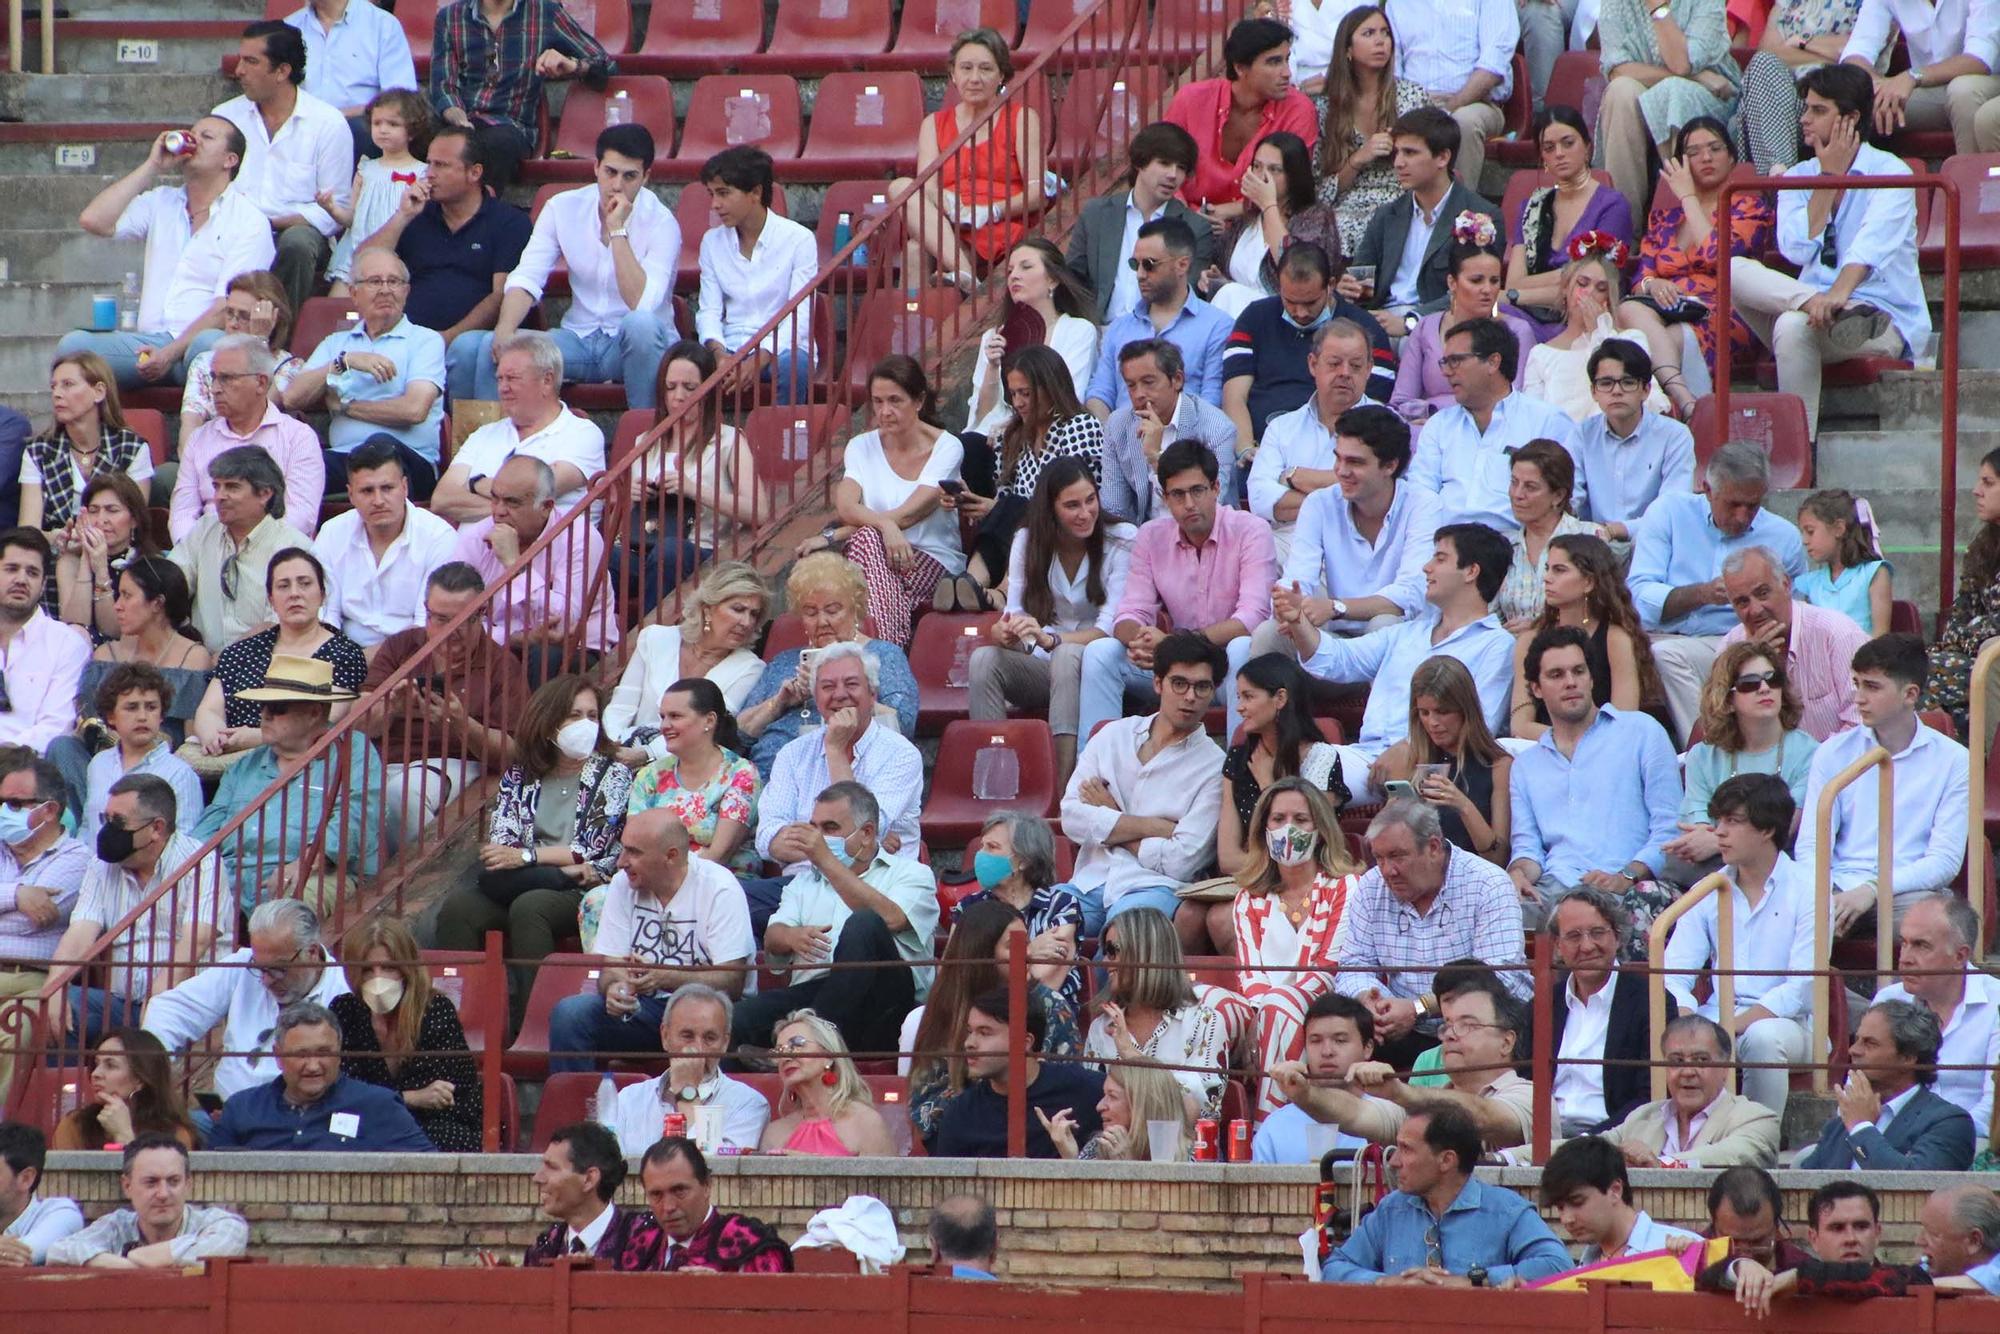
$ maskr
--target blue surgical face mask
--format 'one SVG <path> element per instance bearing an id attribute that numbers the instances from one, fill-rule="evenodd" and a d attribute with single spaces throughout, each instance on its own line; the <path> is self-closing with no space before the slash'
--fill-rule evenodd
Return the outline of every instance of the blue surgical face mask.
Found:
<path id="1" fill-rule="evenodd" d="M 973 867 L 976 879 L 983 889 L 992 890 L 1014 874 L 1014 866 L 1010 857 L 982 850 L 975 854 Z"/>
<path id="2" fill-rule="evenodd" d="M 841 835 L 827 835 L 824 839 L 829 851 L 836 860 L 844 864 L 851 860 L 847 847 L 846 837 Z"/>
<path id="3" fill-rule="evenodd" d="M 10 845 L 19 845 L 27 842 L 34 834 L 31 811 L 17 809 L 10 805 L 0 804 L 0 842 Z"/>
<path id="4" fill-rule="evenodd" d="M 1285 322 L 1293 328 L 1304 331 L 1316 328 L 1332 319 L 1332 304 L 1330 299 L 1317 315 L 1310 322 L 1302 323 L 1295 319 L 1289 310 L 1280 309 Z"/>

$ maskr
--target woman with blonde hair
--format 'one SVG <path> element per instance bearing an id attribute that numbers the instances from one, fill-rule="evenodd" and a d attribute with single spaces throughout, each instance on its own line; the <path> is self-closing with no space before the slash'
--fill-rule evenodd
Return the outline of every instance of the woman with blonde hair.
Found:
<path id="1" fill-rule="evenodd" d="M 122 472 L 141 484 L 152 478 L 154 467 L 150 444 L 128 427 L 120 403 L 115 377 L 105 360 L 94 352 L 80 351 L 58 356 L 52 363 L 49 382 L 52 426 L 26 443 L 20 460 L 19 526 L 57 534 L 68 528 L 79 513 L 81 490 L 100 473 Z"/>
<path id="2" fill-rule="evenodd" d="M 1441 654 L 1424 661 L 1412 676 L 1408 731 L 1413 778 L 1418 796 L 1437 809 L 1447 841 L 1501 867 L 1509 861 L 1511 757 L 1489 730 L 1475 682 L 1462 662 Z"/>
<path id="3" fill-rule="evenodd" d="M 1627 250 L 1625 243 L 1594 232 L 1572 241 L 1571 258 L 1561 271 L 1561 292 L 1565 322 L 1561 329 L 1531 350 L 1523 374 L 1523 392 L 1559 408 L 1577 423 L 1603 412 L 1595 399 L 1587 365 L 1591 354 L 1602 342 L 1622 335 L 1617 320 L 1622 298 L 1622 280 L 1619 269 Z M 1657 384 L 1649 386 L 1644 410 L 1664 415 L 1672 412 L 1671 402 Z"/>
<path id="4" fill-rule="evenodd" d="M 643 748 L 632 743 L 633 734 L 643 729 L 656 734 L 660 726 L 660 700 L 674 681 L 705 677 L 717 684 L 728 707 L 737 710 L 749 696 L 764 666 L 753 648 L 769 615 L 770 590 L 760 573 L 743 562 L 725 562 L 712 568 L 687 599 L 679 625 L 648 625 L 639 631 L 633 651 L 604 711 L 604 730 L 624 748 L 619 757 L 634 770 L 666 755 L 666 746 L 656 741 Z"/>
<path id="5" fill-rule="evenodd" d="M 1247 1001 L 1211 987 L 1198 988 L 1191 980 L 1178 936 L 1169 917 L 1155 908 L 1141 907 L 1111 916 L 1103 928 L 1098 957 L 1106 963 L 1110 977 L 1109 993 L 1100 993 L 1084 1044 L 1086 1054 L 1100 1060 L 1149 1060 L 1176 1067 L 1174 1077 L 1198 1113 L 1211 1116 L 1219 1108 L 1225 1080 L 1225 1066 L 1240 1034 L 1247 1034 L 1251 1018 Z M 1234 1001 L 1235 1014 L 1227 1019 L 1218 1007 Z"/>
<path id="6" fill-rule="evenodd" d="M 358 923 L 346 933 L 339 952 L 349 991 L 333 999 L 329 1007 L 341 1026 L 342 1073 L 398 1093 L 425 1135 L 440 1151 L 473 1153 L 483 1149 L 483 1089 L 454 1001 L 435 988 L 412 933 L 401 919 L 381 915 Z"/>
<path id="7" fill-rule="evenodd" d="M 1799 727 L 1804 705 L 1798 690 L 1769 646 L 1744 640 L 1727 646 L 1718 656 L 1703 687 L 1700 700 L 1700 724 L 1704 738 L 1690 746 L 1685 755 L 1680 837 L 1664 845 L 1665 853 L 1695 868 L 1711 869 L 1719 850 L 1708 815 L 1709 801 L 1722 782 L 1740 773 L 1776 774 L 1788 785 L 1799 815 L 1805 813 L 1804 794 L 1817 739 Z"/>
<path id="8" fill-rule="evenodd" d="M 795 561 L 786 579 L 785 598 L 787 608 L 801 619 L 806 644 L 770 654 L 760 677 L 740 705 L 736 705 L 738 731 L 752 742 L 749 754 L 767 782 L 778 751 L 807 728 L 822 724 L 811 687 L 810 666 L 813 653 L 832 644 L 861 641 L 879 662 L 878 722 L 889 721 L 903 736 L 914 736 L 918 709 L 918 689 L 903 647 L 864 634 L 868 590 L 859 568 L 837 552 L 817 552 Z"/>
<path id="9" fill-rule="evenodd" d="M 1176 1122 L 1180 1125 L 1178 1159 L 1192 1161 L 1194 1119 L 1173 1076 L 1165 1070 L 1145 1065 L 1124 1065 L 1107 1068 L 1103 1095 L 1096 1108 L 1102 1128 L 1080 1149 L 1075 1140 L 1076 1120 L 1072 1109 L 1062 1108 L 1052 1117 L 1038 1108 L 1034 1109 L 1061 1158 L 1069 1160 L 1102 1161 L 1151 1161 L 1150 1124 L 1158 1122 Z"/>
<path id="10" fill-rule="evenodd" d="M 1299 777 L 1285 777 L 1265 786 L 1248 824 L 1244 864 L 1235 877 L 1239 887 L 1233 905 L 1239 989 L 1255 1010 L 1259 1068 L 1268 1070 L 1280 1062 L 1297 1058 L 1302 1048 L 1305 1010 L 1329 988 L 1331 970 L 1338 964 L 1334 952 L 1345 904 L 1361 869 L 1350 854 L 1333 805 L 1319 787 Z M 1258 1120 L 1281 1102 L 1269 1080 L 1260 1081 Z"/>
<path id="11" fill-rule="evenodd" d="M 766 1128 L 760 1151 L 798 1156 L 848 1157 L 895 1156 L 896 1151 L 887 1126 L 837 1029 L 810 1008 L 789 1013 L 774 1029 L 774 1050 L 782 1087 L 777 1116 Z"/>

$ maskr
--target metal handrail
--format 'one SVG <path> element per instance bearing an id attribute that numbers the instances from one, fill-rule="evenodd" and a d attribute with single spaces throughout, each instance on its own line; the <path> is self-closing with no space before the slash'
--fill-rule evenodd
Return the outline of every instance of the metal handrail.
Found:
<path id="1" fill-rule="evenodd" d="M 1667 1020 L 1664 954 L 1671 931 L 1678 921 L 1711 895 L 1717 896 L 1717 933 L 1713 963 L 1718 1016 L 1725 1025 L 1735 1012 L 1733 894 L 1731 880 L 1720 870 L 1704 877 L 1656 917 L 1648 930 L 1648 981 L 1649 1028 L 1657 1055 L 1663 1043 Z M 1651 1098 L 1657 1101 L 1667 1097 L 1667 1070 L 1657 1063 L 1650 1068 Z"/>
<path id="2" fill-rule="evenodd" d="M 1831 873 L 1833 804 L 1838 795 L 1872 769 L 1882 769 L 1878 789 L 1877 974 L 1891 973 L 1893 964 L 1893 818 L 1894 769 L 1890 751 L 1877 744 L 1834 776 L 1822 790 L 1815 815 L 1816 846 L 1819 852 L 1815 870 L 1814 927 L 1815 961 L 1828 960 L 1831 948 Z M 1832 978 L 1827 971 L 1815 975 L 1810 1051 L 1815 1055 L 1814 1092 L 1824 1095 L 1829 1089 L 1829 1070 L 1816 1059 L 1826 1048 Z"/>
<path id="3" fill-rule="evenodd" d="M 1967 895 L 1976 917 L 1975 959 L 1983 956 L 1992 854 L 1985 832 L 1986 767 L 1990 733 L 1986 692 L 1987 681 L 1996 661 L 2000 661 L 2000 637 L 1986 641 L 1976 656 L 1969 677 L 1967 749 L 1969 753 L 1967 847 Z M 1945 588 L 1947 606 L 1951 605 L 1950 588 Z M 1942 540 L 1948 545 L 1951 539 L 1947 533 Z"/>

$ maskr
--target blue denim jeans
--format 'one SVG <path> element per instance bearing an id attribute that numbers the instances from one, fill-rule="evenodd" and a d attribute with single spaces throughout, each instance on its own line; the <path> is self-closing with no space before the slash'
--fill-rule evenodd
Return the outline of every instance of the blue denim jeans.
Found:
<path id="1" fill-rule="evenodd" d="M 638 996 L 637 1010 L 620 1018 L 607 1013 L 602 996 L 595 994 L 572 994 L 555 1003 L 550 1018 L 551 1071 L 590 1071 L 599 1063 L 595 1055 L 566 1056 L 562 1053 L 619 1053 L 640 1052 L 656 1054 L 662 1051 L 660 1025 L 669 995 L 663 994 Z"/>
<path id="2" fill-rule="evenodd" d="M 623 383 L 629 407 L 650 409 L 656 406 L 657 376 L 665 350 L 673 334 L 672 325 L 655 313 L 633 312 L 624 316 L 616 333 L 597 332 L 583 337 L 561 327 L 548 332 L 564 358 L 563 383 Z M 467 333 L 454 340 L 448 352 L 448 384 L 455 398 L 466 396 L 462 381 L 467 370 L 471 373 L 470 397 L 481 400 L 498 399 L 496 369 L 491 352 L 493 334 L 482 331 Z"/>
<path id="3" fill-rule="evenodd" d="M 72 331 L 59 340 L 56 351 L 58 357 L 84 351 L 94 352 L 104 358 L 121 389 L 132 390 L 156 386 L 177 386 L 185 383 L 189 362 L 221 338 L 222 330 L 212 329 L 196 336 L 191 342 L 183 358 L 158 380 L 149 381 L 141 377 L 138 369 L 140 351 L 161 348 L 172 341 L 172 335 L 165 332 L 148 333 Z"/>

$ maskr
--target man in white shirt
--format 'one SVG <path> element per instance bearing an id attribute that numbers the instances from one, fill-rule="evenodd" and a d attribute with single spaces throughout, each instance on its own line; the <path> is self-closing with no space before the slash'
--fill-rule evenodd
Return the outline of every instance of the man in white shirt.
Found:
<path id="1" fill-rule="evenodd" d="M 249 916 L 249 947 L 237 950 L 169 990 L 152 997 L 146 1008 L 144 1027 L 175 1053 L 202 1039 L 220 1023 L 223 1027 L 223 1055 L 215 1069 L 214 1090 L 225 1101 L 240 1091 L 270 1081 L 276 1068 L 262 1064 L 272 1053 L 278 1014 L 292 1003 L 309 1000 L 324 1005 L 349 991 L 345 975 L 321 940 L 320 917 L 305 900 L 278 898 L 261 902 Z"/>
<path id="2" fill-rule="evenodd" d="M 312 545 L 326 573 L 325 617 L 361 646 L 372 661 L 375 648 L 391 634 L 425 624 L 424 599 L 429 575 L 449 559 L 458 534 L 448 521 L 412 503 L 402 453 L 393 438 L 381 437 L 362 444 L 347 457 L 346 490 L 353 508 L 327 521 Z"/>
<path id="3" fill-rule="evenodd" d="M 1492 528 L 1473 523 L 1447 525 L 1436 529 L 1424 571 L 1426 607 L 1421 615 L 1349 640 L 1308 624 L 1300 607 L 1284 625 L 1308 674 L 1332 683 L 1372 684 L 1357 740 L 1340 747 L 1342 775 L 1356 804 L 1378 803 L 1383 754 L 1407 740 L 1412 675 L 1425 659 L 1441 653 L 1464 662 L 1479 692 L 1490 728 L 1502 731 L 1512 688 L 1514 641 L 1488 609 L 1504 581 L 1513 554 L 1507 541 Z"/>
<path id="4" fill-rule="evenodd" d="M 1486 141 L 1504 129 L 1502 106 L 1511 95 L 1512 57 L 1522 34 L 1515 0 L 1390 0 L 1385 10 L 1395 34 L 1399 75 L 1423 86 L 1435 104 L 1453 116 L 1463 135 L 1463 147 L 1455 162 L 1460 176 L 1475 192 L 1480 188 Z"/>
<path id="5" fill-rule="evenodd" d="M 655 408 L 657 372 L 672 336 L 671 301 L 682 239 L 674 214 L 646 187 L 656 151 L 651 134 L 641 125 L 625 124 L 606 128 L 596 140 L 596 183 L 556 195 L 544 205 L 521 259 L 506 281 L 494 331 L 467 333 L 453 342 L 452 361 L 464 356 L 474 371 L 477 397 L 487 401 L 503 396 L 497 380 L 498 358 L 546 290 L 551 270 L 559 260 L 568 266 L 571 300 L 560 327 L 550 332 L 571 381 L 623 383 L 630 408 Z"/>
<path id="6" fill-rule="evenodd" d="M 2000 19 L 1989 0 L 1948 0 L 1919 10 L 1904 0 L 1863 0 L 1840 59 L 1867 72 L 1874 81 L 1873 125 L 1884 140 L 1901 130 L 1951 130 L 1956 154 L 2000 152 L 2000 107 L 1989 113 L 1986 108 L 2000 93 Z M 1894 76 L 1879 75 L 1875 64 L 1888 54 L 1893 37 L 1907 46 L 1909 66 Z"/>
<path id="7" fill-rule="evenodd" d="M 295 314 L 314 291 L 341 226 L 327 206 L 350 207 L 355 158 L 353 136 L 339 110 L 302 89 L 306 71 L 306 46 L 300 30 L 281 21 L 263 20 L 247 25 L 240 43 L 235 78 L 243 94 L 216 107 L 213 114 L 232 122 L 247 142 L 237 185 L 269 221 L 276 236 L 276 255 L 271 267 L 284 287 Z"/>
<path id="8" fill-rule="evenodd" d="M 1411 459 L 1409 426 L 1394 412 L 1368 404 L 1346 410 L 1333 424 L 1333 486 L 1318 487 L 1300 504 L 1290 554 L 1272 591 L 1274 617 L 1253 631 L 1251 656 L 1278 651 L 1298 658 L 1302 651 L 1286 628 L 1294 622 L 1340 636 L 1384 629 L 1423 613 L 1426 568 L 1440 523 L 1437 497 L 1402 481 Z"/>
<path id="9" fill-rule="evenodd" d="M 75 728 L 78 685 L 91 653 L 88 637 L 76 627 L 50 617 L 42 608 L 46 580 L 54 578 L 54 559 L 46 536 L 38 529 L 18 528 L 0 531 L 0 744 L 25 746 L 39 754 Z"/>
<path id="10" fill-rule="evenodd" d="M 627 1156 L 642 1154 L 662 1137 L 665 1116 L 677 1113 L 687 1117 L 688 1137 L 703 1145 L 705 1153 L 727 1145 L 743 1152 L 756 1151 L 771 1114 L 771 1104 L 762 1092 L 720 1071 L 720 1061 L 728 1051 L 734 1005 L 729 993 L 698 982 L 681 982 L 668 1000 L 658 1028 L 662 1050 L 669 1055 L 668 1069 L 656 1077 L 619 1090 L 613 1127 Z"/>
<path id="11" fill-rule="evenodd" d="M 1514 332 L 1498 319 L 1480 318 L 1453 325 L 1444 338 L 1441 364 L 1456 403 L 1430 417 L 1423 425 L 1409 474 L 1411 483 L 1438 494 L 1445 523 L 1483 523 L 1509 536 L 1520 529 L 1509 499 L 1512 452 L 1536 439 L 1550 439 L 1573 454 L 1574 422 L 1550 403 L 1513 390 L 1520 349 Z"/>
<path id="12" fill-rule="evenodd" d="M 40 1195 L 39 1188 L 44 1174 L 47 1145 L 42 1131 L 23 1122 L 0 1122 L 0 1267 L 42 1265 L 50 1245 L 84 1228 L 83 1215 L 74 1201 L 64 1197 Z"/>
<path id="13" fill-rule="evenodd" d="M 167 130 L 158 135 L 140 166 L 103 189 L 82 211 L 78 224 L 90 235 L 124 241 L 145 241 L 145 259 L 135 328 L 116 331 L 72 331 L 57 344 L 57 358 L 87 349 L 104 357 L 123 389 L 184 382 L 188 362 L 220 336 L 228 284 L 238 275 L 269 267 L 275 252 L 269 223 L 244 192 L 232 188 L 247 149 L 242 131 L 220 116 L 204 116 L 186 133 L 194 139 L 192 152 L 182 157 L 167 151 Z M 177 165 L 182 178 L 179 186 L 154 184 L 163 172 Z"/>
<path id="14" fill-rule="evenodd" d="M 1562 1003 L 1555 1007 L 1552 1039 L 1555 1052 L 1553 1108 L 1562 1135 L 1590 1134 L 1619 1121 L 1647 1100 L 1650 1062 L 1655 1048 L 1649 1013 L 1647 981 L 1643 974 L 1617 967 L 1633 918 L 1620 898 L 1597 888 L 1579 885 L 1553 902 L 1546 921 L 1547 940 L 1554 945 Z"/>
<path id="15" fill-rule="evenodd" d="M 564 511 L 578 502 L 590 481 L 606 467 L 604 434 L 589 418 L 570 412 L 560 397 L 566 357 L 553 335 L 531 331 L 512 335 L 498 347 L 497 394 L 505 415 L 473 432 L 457 450 L 431 498 L 432 511 L 462 526 L 490 517 L 492 510 L 492 480 L 506 461 L 518 453 L 543 461 L 555 471 L 555 506 Z"/>
<path id="16" fill-rule="evenodd" d="M 1578 1265 L 1583 1266 L 1663 1249 L 1669 1238 L 1701 1240 L 1695 1232 L 1659 1223 L 1633 1205 L 1627 1166 L 1618 1147 L 1606 1138 L 1587 1136 L 1565 1142 L 1554 1150 L 1542 1168 L 1540 1191 L 1542 1208 L 1553 1211 L 1572 1241 L 1583 1243 Z"/>
<path id="17" fill-rule="evenodd" d="M 1915 710 L 1927 671 L 1927 652 L 1919 635 L 1891 634 L 1872 639 L 1853 654 L 1854 699 L 1863 724 L 1827 739 L 1814 754 L 1802 808 L 1815 813 L 1827 782 L 1877 744 L 1889 751 L 1893 768 L 1894 914 L 1898 919 L 1917 895 L 1950 887 L 1965 860 L 1968 810 L 1968 755 L 1965 747 L 1924 724 Z M 1830 866 L 1834 936 L 1871 940 L 1877 930 L 1893 928 L 1877 921 L 1879 770 L 1871 770 L 1839 793 L 1833 805 L 1830 846 L 1820 846 L 1816 819 L 1802 821 L 1794 854 L 1811 882 L 1822 860 Z"/>
<path id="18" fill-rule="evenodd" d="M 928 994 L 932 969 L 918 966 L 829 970 L 822 965 L 873 962 L 911 964 L 931 957 L 939 914 L 935 875 L 913 857 L 890 855 L 881 842 L 882 810 L 870 787 L 851 778 L 833 782 L 817 794 L 808 819 L 780 830 L 774 843 L 781 855 L 799 855 L 807 867 L 785 885 L 780 904 L 768 922 L 764 943 L 773 968 L 788 975 L 789 983 L 743 1000 L 732 1018 L 732 1045 L 767 1045 L 785 1015 L 810 1007 L 839 1031 L 852 1052 L 890 1053 L 898 1048 L 901 1019 Z"/>
<path id="19" fill-rule="evenodd" d="M 1340 418 L 1360 403 L 1374 359 L 1366 333 L 1347 319 L 1334 319 L 1321 324 L 1314 334 L 1306 365 L 1315 386 L 1312 395 L 1299 407 L 1270 417 L 1256 446 L 1247 486 L 1249 511 L 1271 522 L 1279 567 L 1286 567 L 1302 506 L 1313 493 L 1336 486 L 1335 431 Z M 1226 396 L 1249 377 L 1238 377 L 1227 382 Z M 1239 425 L 1239 446 L 1249 443 Z"/>
<path id="20" fill-rule="evenodd" d="M 700 286 L 696 317 L 696 336 L 725 362 L 815 279 L 820 265 L 816 238 L 808 228 L 770 211 L 775 176 L 771 156 L 755 146 L 737 146 L 712 156 L 702 167 L 700 181 L 707 188 L 717 224 L 702 237 L 699 254 Z M 767 380 L 774 386 L 776 404 L 804 402 L 813 361 L 809 306 L 759 342 L 753 353 L 728 373 L 721 386 L 724 393 L 744 392 Z"/>
<path id="21" fill-rule="evenodd" d="M 283 20 L 300 32 L 307 52 L 305 90 L 338 110 L 350 123 L 356 157 L 380 155 L 371 138 L 366 106 L 379 93 L 392 89 L 419 90 L 409 39 L 395 15 L 369 0 L 313 0 Z"/>
<path id="22" fill-rule="evenodd" d="M 1743 1092 L 1753 1101 L 1781 1113 L 1789 1095 L 1789 1064 L 1806 1059 L 1813 969 L 1824 965 L 1815 957 L 1814 884 L 1803 866 L 1783 853 L 1796 809 L 1784 781 L 1772 774 L 1739 774 L 1718 785 L 1708 808 L 1732 897 L 1732 939 L 1720 941 L 1719 900 L 1711 894 L 1675 923 L 1665 951 L 1666 987 L 1680 1008 L 1719 1023 L 1735 1039 L 1744 1062 Z M 1731 1014 L 1722 1014 L 1720 982 L 1703 1001 L 1692 990 L 1703 970 L 1733 968 Z"/>
<path id="23" fill-rule="evenodd" d="M 1731 259 L 1731 291 L 1738 312 L 1775 356 L 1779 389 L 1804 400 L 1810 434 L 1817 435 L 1823 365 L 1863 357 L 1907 357 L 1924 346 L 1933 329 L 1917 263 L 1916 190 L 1784 190 L 1778 191 L 1777 243 L 1782 256 L 1800 269 L 1795 279 L 1743 255 Z M 1811 157 L 1783 173 L 1793 179 L 1843 175 L 1902 176 L 1910 172 L 1901 158 L 1862 142 L 1876 101 L 1872 71 L 1846 63 L 1813 67 L 1798 78 L 1804 109 L 1800 123 Z"/>
<path id="24" fill-rule="evenodd" d="M 1901 980 L 1877 991 L 1875 1000 L 1908 1000 L 1924 1006 L 1938 1016 L 1943 1035 L 1935 1092 L 1969 1112 L 1982 1148 L 1992 1119 L 1995 1071 L 2000 1065 L 2000 982 L 1973 962 L 1979 929 L 1978 913 L 1965 898 L 1950 892 L 1917 895 L 1905 908 L 1898 931 Z"/>
<path id="25" fill-rule="evenodd" d="M 1576 425 L 1571 445 L 1576 479 L 1572 508 L 1578 517 L 1606 525 L 1606 540 L 1630 540 L 1639 520 L 1662 493 L 1690 494 L 1694 489 L 1695 446 L 1689 428 L 1673 418 L 1644 410 L 1654 369 L 1651 359 L 1637 341 L 1616 337 L 1602 342 L 1586 361 L 1594 400 L 1601 411 Z"/>
<path id="26" fill-rule="evenodd" d="M 1227 661 L 1223 648 L 1197 632 L 1178 631 L 1163 638 L 1153 652 L 1152 670 L 1160 707 L 1155 715 L 1114 717 L 1087 740 L 1061 801 L 1061 830 L 1079 847 L 1070 883 L 1083 905 L 1082 935 L 1095 938 L 1117 914 L 1139 907 L 1157 908 L 1171 920 L 1178 906 L 1177 887 L 1198 877 L 1211 859 L 1222 797 L 1222 751 L 1204 732 L 1204 721 Z"/>
<path id="27" fill-rule="evenodd" d="M 556 1003 L 549 1021 L 551 1070 L 589 1070 L 602 1054 L 629 1052 L 655 1054 L 667 1004 L 678 988 L 693 982 L 740 996 L 755 947 L 744 893 L 724 865 L 693 854 L 685 825 L 669 810 L 657 808 L 632 815 L 625 825 L 617 870 L 603 900 L 594 951 L 607 959 L 597 979 L 597 994 L 573 994 Z"/>

